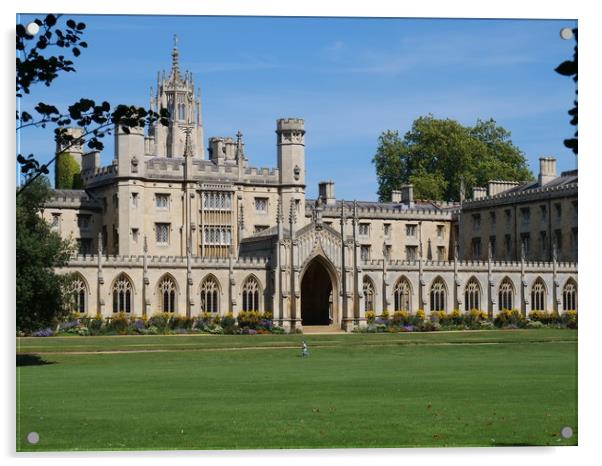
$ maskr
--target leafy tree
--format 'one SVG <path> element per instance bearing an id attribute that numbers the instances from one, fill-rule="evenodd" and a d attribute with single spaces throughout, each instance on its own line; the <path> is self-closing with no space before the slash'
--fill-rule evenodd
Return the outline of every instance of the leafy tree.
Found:
<path id="1" fill-rule="evenodd" d="M 415 120 L 410 131 L 401 139 L 397 131 L 386 131 L 380 136 L 376 154 L 372 160 L 375 165 L 379 186 L 378 193 L 381 201 L 390 200 L 392 190 L 398 189 L 404 184 L 410 183 L 414 185 L 414 193 L 416 198 L 436 200 L 459 200 L 462 184 L 469 193 L 476 186 L 483 186 L 491 179 L 498 179 L 524 181 L 532 179 L 532 175 L 528 168 L 523 153 L 512 143 L 509 132 L 495 123 L 492 119 L 486 121 L 478 120 L 474 126 L 466 127 L 451 119 L 435 119 L 431 114 Z"/>
<path id="2" fill-rule="evenodd" d="M 80 173 L 80 168 L 79 166 L 71 154 L 66 152 L 58 153 L 57 156 L 55 171 L 56 176 L 55 179 L 55 187 L 58 189 L 79 189 L 83 188 L 83 185 Z"/>
<path id="3" fill-rule="evenodd" d="M 53 268 L 64 266 L 73 250 L 71 243 L 62 239 L 42 217 L 43 206 L 51 192 L 46 177 L 40 177 L 29 185 L 22 195 L 17 197 L 16 206 L 16 308 L 17 330 L 27 332 L 51 325 L 69 312 L 62 291 L 69 281 L 69 277 L 55 273 Z"/>
<path id="4" fill-rule="evenodd" d="M 555 70 L 558 73 L 564 76 L 572 76 L 575 83 L 577 84 L 578 80 L 578 29 L 576 28 L 572 30 L 575 40 L 574 54 L 572 60 L 567 60 L 560 64 Z M 574 138 L 565 139 L 564 144 L 567 148 L 571 149 L 575 155 L 578 155 L 578 131 L 575 131 Z M 574 107 L 567 113 L 572 117 L 569 123 L 577 128 L 578 122 L 578 102 L 576 97 L 574 103 Z M 575 93 L 578 94 L 577 88 Z"/>
<path id="5" fill-rule="evenodd" d="M 86 145 L 91 149 L 101 150 L 105 147 L 101 140 L 105 136 L 111 134 L 116 125 L 120 125 L 126 134 L 130 128 L 149 125 L 158 120 L 164 125 L 169 125 L 169 112 L 163 108 L 159 113 L 135 106 L 117 105 L 113 110 L 107 100 L 97 104 L 94 100 L 82 98 L 63 111 L 51 104 L 40 102 L 34 108 L 37 115 L 16 111 L 17 131 L 30 127 L 45 127 L 50 124 L 54 126 L 55 142 L 66 151 L 74 145 Z M 16 28 L 16 96 L 21 97 L 25 94 L 29 94 L 31 86 L 41 83 L 49 87 L 61 72 L 76 72 L 72 62 L 63 55 L 46 55 L 47 49 L 51 47 L 70 50 L 73 56 L 77 57 L 88 44 L 80 39 L 87 25 L 72 19 L 67 19 L 62 29 L 58 27 L 60 16 L 49 14 L 42 20 L 37 18 L 34 22 L 40 27 L 40 32 L 35 36 L 28 35 L 25 27 L 19 24 Z M 48 168 L 57 158 L 56 154 L 48 163 L 41 164 L 32 153 L 27 156 L 18 153 L 17 160 L 21 167 L 21 172 L 28 176 L 28 180 L 17 193 L 18 196 L 33 180 L 44 174 L 48 174 Z M 68 126 L 78 126 L 83 129 L 81 136 L 75 137 L 67 132 Z"/>

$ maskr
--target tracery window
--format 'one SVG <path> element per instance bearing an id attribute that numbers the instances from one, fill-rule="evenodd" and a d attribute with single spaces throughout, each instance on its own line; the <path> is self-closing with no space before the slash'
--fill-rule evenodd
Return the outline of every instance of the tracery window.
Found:
<path id="1" fill-rule="evenodd" d="M 242 292 L 242 307 L 244 311 L 255 310 L 260 310 L 259 296 L 260 298 L 260 289 L 259 284 L 256 278 L 250 275 L 245 281 L 243 285 Z"/>
<path id="2" fill-rule="evenodd" d="M 411 312 L 411 299 L 410 286 L 408 280 L 404 278 L 400 278 L 397 282 L 394 289 L 394 307 L 395 311 L 401 311 Z"/>
<path id="3" fill-rule="evenodd" d="M 133 290 L 131 282 L 125 274 L 121 274 L 115 281 L 113 285 L 113 313 L 123 312 L 127 313 L 131 313 L 132 309 L 132 296 Z"/>
<path id="4" fill-rule="evenodd" d="M 545 286 L 542 280 L 538 278 L 535 282 L 532 287 L 531 294 L 531 309 L 535 311 L 544 311 L 546 308 L 545 301 L 545 297 L 546 293 Z"/>
<path id="5" fill-rule="evenodd" d="M 431 311 L 445 311 L 446 305 L 446 291 L 445 286 L 443 282 L 439 277 L 432 283 L 431 288 L 430 295 Z"/>
<path id="6" fill-rule="evenodd" d="M 87 291 L 85 283 L 80 277 L 75 277 L 71 282 L 68 289 L 67 293 L 70 298 L 71 311 L 74 312 L 84 314 L 82 313 L 86 313 L 86 297 Z"/>
<path id="7" fill-rule="evenodd" d="M 231 210 L 232 193 L 228 192 L 203 192 L 203 208 L 206 210 Z"/>
<path id="8" fill-rule="evenodd" d="M 169 244 L 169 234 L 170 224 L 166 223 L 155 223 L 156 236 L 156 240 L 157 244 L 165 245 Z"/>
<path id="9" fill-rule="evenodd" d="M 374 306 L 374 297 L 375 295 L 374 286 L 372 282 L 368 277 L 364 277 L 363 282 L 364 309 L 365 312 L 370 311 L 374 311 L 375 307 Z"/>
<path id="10" fill-rule="evenodd" d="M 499 293 L 498 300 L 500 310 L 513 310 L 513 305 L 514 289 L 511 281 L 507 278 L 505 278 L 500 285 L 499 289 Z"/>
<path id="11" fill-rule="evenodd" d="M 176 287 L 174 281 L 169 276 L 165 276 L 159 283 L 159 287 L 158 285 L 160 299 L 161 309 L 162 312 L 173 313 L 175 312 L 176 302 L 175 298 L 176 296 Z"/>
<path id="12" fill-rule="evenodd" d="M 204 279 L 201 285 L 201 296 L 200 300 L 201 306 L 201 311 L 204 312 L 217 313 L 219 310 L 219 287 L 216 278 L 211 275 Z"/>
<path id="13" fill-rule="evenodd" d="M 576 294 L 577 290 L 575 282 L 571 279 L 564 286 L 562 295 L 563 297 L 563 311 L 573 311 L 577 310 L 576 301 Z"/>
<path id="14" fill-rule="evenodd" d="M 475 278 L 471 278 L 467 284 L 465 288 L 465 298 L 464 302 L 465 304 L 465 309 L 467 312 L 474 309 L 480 309 L 480 287 L 478 282 Z"/>

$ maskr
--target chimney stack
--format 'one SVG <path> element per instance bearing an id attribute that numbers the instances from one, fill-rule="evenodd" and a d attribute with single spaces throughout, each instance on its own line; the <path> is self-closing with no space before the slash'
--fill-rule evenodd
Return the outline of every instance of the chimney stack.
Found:
<path id="1" fill-rule="evenodd" d="M 540 170 L 538 178 L 539 185 L 542 186 L 548 183 L 553 180 L 557 177 L 556 170 L 556 159 L 553 157 L 540 157 L 539 160 L 540 166 Z"/>
<path id="2" fill-rule="evenodd" d="M 336 199 L 334 193 L 334 181 L 323 181 L 319 183 L 319 197 L 322 202 L 327 205 L 336 205 Z"/>
<path id="3" fill-rule="evenodd" d="M 473 187 L 473 200 L 476 200 L 481 199 L 487 197 L 487 188 L 483 187 Z"/>

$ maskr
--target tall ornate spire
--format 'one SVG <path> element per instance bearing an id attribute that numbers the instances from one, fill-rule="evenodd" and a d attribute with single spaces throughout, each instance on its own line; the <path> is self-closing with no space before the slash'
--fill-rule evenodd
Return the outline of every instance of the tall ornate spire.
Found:
<path id="1" fill-rule="evenodd" d="M 177 35 L 174 34 L 173 40 L 172 59 L 172 69 L 171 74 L 174 79 L 179 80 L 180 80 L 179 63 L 179 53 L 177 47 Z"/>

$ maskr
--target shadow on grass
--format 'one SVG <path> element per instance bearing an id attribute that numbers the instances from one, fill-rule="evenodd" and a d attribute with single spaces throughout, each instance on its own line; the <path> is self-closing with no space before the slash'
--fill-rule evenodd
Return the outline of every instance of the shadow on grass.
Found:
<path id="1" fill-rule="evenodd" d="M 27 366 L 33 366 L 54 364 L 57 362 L 43 360 L 41 356 L 32 354 L 16 354 L 16 367 Z"/>

